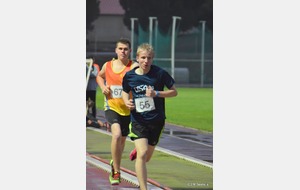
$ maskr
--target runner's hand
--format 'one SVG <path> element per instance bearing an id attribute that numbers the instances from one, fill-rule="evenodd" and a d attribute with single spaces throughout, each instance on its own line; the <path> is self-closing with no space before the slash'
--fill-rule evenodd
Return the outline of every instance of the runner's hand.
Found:
<path id="1" fill-rule="evenodd" d="M 104 87 L 106 88 L 102 89 L 102 93 L 107 96 L 108 95 L 110 94 L 110 86 L 108 85 L 106 86 Z"/>
<path id="2" fill-rule="evenodd" d="M 155 97 L 156 94 L 154 89 L 150 86 L 147 86 L 146 93 L 145 95 L 148 97 Z"/>
<path id="3" fill-rule="evenodd" d="M 129 99 L 129 100 L 125 102 L 126 107 L 130 110 L 136 109 L 135 108 L 135 106 L 132 99 Z"/>

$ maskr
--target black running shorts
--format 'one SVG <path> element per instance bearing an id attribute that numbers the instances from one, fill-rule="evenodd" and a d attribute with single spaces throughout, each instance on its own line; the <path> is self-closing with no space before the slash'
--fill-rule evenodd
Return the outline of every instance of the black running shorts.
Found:
<path id="1" fill-rule="evenodd" d="M 124 116 L 120 115 L 116 112 L 112 110 L 106 110 L 105 112 L 105 116 L 108 123 L 111 125 L 115 123 L 116 123 L 120 124 L 121 128 L 122 136 L 127 136 L 129 132 L 130 116 Z"/>
<path id="2" fill-rule="evenodd" d="M 161 120 L 163 121 L 157 121 L 142 125 L 136 122 L 132 122 L 130 125 L 129 129 L 130 129 L 129 137 L 133 140 L 143 138 L 147 138 L 148 140 L 148 144 L 154 146 L 158 144 L 159 140 L 163 130 L 165 124 L 165 120 Z"/>

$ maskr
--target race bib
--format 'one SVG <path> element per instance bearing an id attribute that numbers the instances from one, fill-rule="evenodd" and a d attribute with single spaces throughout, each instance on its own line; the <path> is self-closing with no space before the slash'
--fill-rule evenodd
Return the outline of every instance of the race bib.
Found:
<path id="1" fill-rule="evenodd" d="M 143 112 L 148 111 L 155 110 L 155 106 L 154 101 L 152 97 L 142 97 L 144 98 L 139 98 L 135 99 L 135 101 L 136 111 L 140 113 Z"/>
<path id="2" fill-rule="evenodd" d="M 122 98 L 122 86 L 114 85 L 113 85 L 110 87 L 111 91 L 111 97 L 114 98 Z"/>

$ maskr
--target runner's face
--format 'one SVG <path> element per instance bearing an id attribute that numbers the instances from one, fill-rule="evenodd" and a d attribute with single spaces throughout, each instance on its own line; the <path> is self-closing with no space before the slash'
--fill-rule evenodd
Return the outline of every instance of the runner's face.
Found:
<path id="1" fill-rule="evenodd" d="M 130 52 L 131 51 L 128 45 L 129 44 L 118 43 L 116 48 L 115 51 L 118 57 L 118 59 L 128 59 Z"/>
<path id="2" fill-rule="evenodd" d="M 137 57 L 137 60 L 139 64 L 141 69 L 145 70 L 149 70 L 151 65 L 152 65 L 153 59 L 153 55 L 149 52 L 145 51 L 141 51 Z"/>

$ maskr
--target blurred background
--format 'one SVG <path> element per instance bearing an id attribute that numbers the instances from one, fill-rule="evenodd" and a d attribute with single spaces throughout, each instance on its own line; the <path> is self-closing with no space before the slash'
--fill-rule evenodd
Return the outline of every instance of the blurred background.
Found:
<path id="1" fill-rule="evenodd" d="M 213 87 L 213 0 L 114 0 L 86 0 L 86 58 L 92 57 L 100 67 L 107 61 L 115 57 L 115 43 L 120 37 L 128 38 L 132 44 L 132 50 L 131 59 L 135 60 L 137 46 L 142 43 L 146 42 L 152 44 L 155 49 L 155 55 L 154 64 L 159 66 L 165 69 L 175 78 L 177 85 L 191 87 Z"/>

